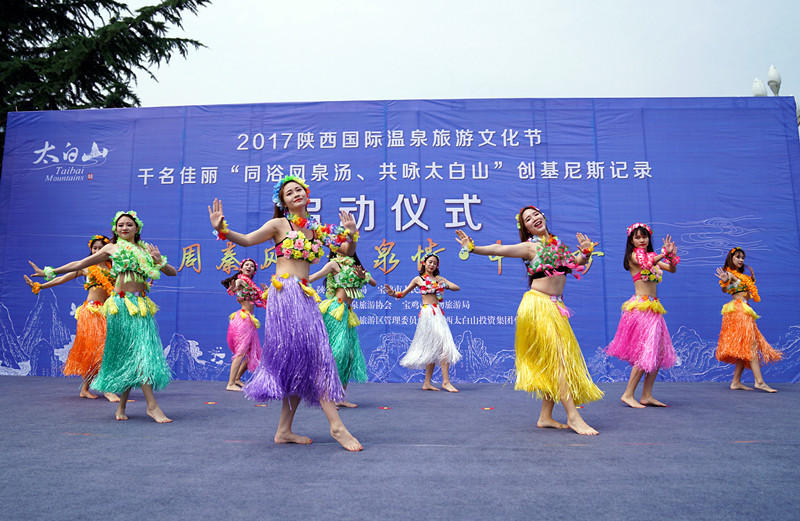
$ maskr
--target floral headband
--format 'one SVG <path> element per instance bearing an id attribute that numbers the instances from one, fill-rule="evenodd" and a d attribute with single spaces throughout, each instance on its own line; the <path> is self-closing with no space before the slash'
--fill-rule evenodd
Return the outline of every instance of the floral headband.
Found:
<path id="1" fill-rule="evenodd" d="M 541 214 L 543 218 L 547 219 L 546 218 L 543 213 L 539 208 L 532 205 L 530 205 L 523 208 L 519 213 L 515 215 L 516 225 L 518 229 L 522 229 L 522 225 L 521 220 L 523 212 L 528 209 L 532 209 Z"/>
<path id="2" fill-rule="evenodd" d="M 88 243 L 90 250 L 94 242 L 99 240 L 100 241 L 105 245 L 110 243 L 110 239 L 107 237 L 103 235 L 96 234 L 91 237 Z"/>
<path id="3" fill-rule="evenodd" d="M 652 236 L 652 231 L 650 227 L 646 224 L 641 222 L 636 222 L 628 227 L 627 230 L 627 236 L 630 236 L 633 231 L 638 228 L 642 228 L 646 229 L 648 233 Z"/>
<path id="4" fill-rule="evenodd" d="M 138 217 L 136 211 L 129 210 L 127 211 L 118 211 L 115 215 L 112 221 L 112 226 L 111 228 L 116 236 L 116 225 L 118 220 L 121 216 L 126 215 L 132 217 L 138 227 L 138 231 L 140 234 L 143 227 L 143 223 Z"/>
<path id="5" fill-rule="evenodd" d="M 287 175 L 274 184 L 273 191 L 272 199 L 275 205 L 282 209 L 284 208 L 283 204 L 280 198 L 280 191 L 285 184 L 289 182 L 295 182 L 302 186 L 305 189 L 307 196 L 310 196 L 310 190 L 308 186 L 304 180 L 299 177 L 292 175 Z"/>
<path id="6" fill-rule="evenodd" d="M 734 254 L 738 249 L 738 251 L 742 251 L 743 254 L 744 252 L 744 250 L 740 247 L 737 246 L 733 248 L 729 251 L 729 254 Z"/>
<path id="7" fill-rule="evenodd" d="M 239 269 L 241 271 L 245 262 L 249 261 L 253 263 L 256 271 L 258 270 L 258 264 L 254 259 L 250 258 L 244 258 L 240 263 Z"/>

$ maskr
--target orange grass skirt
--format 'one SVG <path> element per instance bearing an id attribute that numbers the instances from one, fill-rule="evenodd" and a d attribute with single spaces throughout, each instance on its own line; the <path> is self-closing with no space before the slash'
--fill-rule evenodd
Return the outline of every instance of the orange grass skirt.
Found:
<path id="1" fill-rule="evenodd" d="M 735 364 L 743 361 L 748 368 L 755 354 L 753 350 L 754 345 L 762 364 L 776 361 L 782 359 L 782 353 L 774 349 L 766 340 L 756 326 L 756 320 L 758 316 L 752 308 L 745 302 L 738 300 L 733 300 L 724 305 L 722 312 L 722 325 L 715 357 L 722 362 Z"/>
<path id="2" fill-rule="evenodd" d="M 63 371 L 64 375 L 77 375 L 87 378 L 96 376 L 101 364 L 106 334 L 106 319 L 103 303 L 98 301 L 92 302 L 87 301 L 76 309 L 75 314 L 77 322 L 76 335 L 72 347 L 69 352 Z"/>

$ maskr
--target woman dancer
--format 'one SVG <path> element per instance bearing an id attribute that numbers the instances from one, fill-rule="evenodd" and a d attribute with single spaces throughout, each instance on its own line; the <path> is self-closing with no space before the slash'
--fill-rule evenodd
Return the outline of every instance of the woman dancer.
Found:
<path id="1" fill-rule="evenodd" d="M 84 287 L 88 292 L 86 301 L 74 311 L 77 324 L 75 337 L 63 370 L 63 374 L 81 376 L 83 380 L 79 392 L 80 398 L 95 399 L 99 397 L 89 391 L 89 386 L 99 370 L 102 358 L 106 332 L 106 323 L 103 304 L 113 291 L 115 279 L 110 273 L 110 262 L 100 264 L 64 274 L 42 284 L 32 281 L 28 276 L 24 276 L 26 283 L 32 288 L 32 292 L 38 295 L 40 290 L 56 286 L 82 276 L 86 278 Z M 92 254 L 97 252 L 111 240 L 104 235 L 93 235 L 89 241 L 89 247 Z M 113 393 L 107 392 L 103 395 L 111 402 L 119 402 L 119 397 Z M 34 271 L 39 272 L 39 267 L 29 261 Z"/>
<path id="2" fill-rule="evenodd" d="M 270 325 L 266 330 L 261 361 L 254 375 L 244 388 L 245 396 L 256 401 L 282 400 L 280 419 L 274 439 L 276 443 L 311 444 L 310 438 L 292 432 L 293 419 L 300 400 L 321 406 L 329 422 L 331 436 L 348 451 L 359 451 L 363 447 L 341 422 L 335 403 L 344 397 L 324 324 L 317 303 L 320 297 L 306 284 L 310 264 L 323 256 L 323 241 L 335 249 L 340 248 L 343 253 L 349 253 L 357 239 L 354 219 L 344 211 L 340 213 L 343 227 L 322 226 L 308 217 L 307 210 L 310 191 L 303 180 L 294 176 L 286 176 L 275 184 L 273 192 L 274 217 L 255 231 L 245 234 L 231 231 L 224 219 L 222 201 L 215 199 L 209 210 L 209 218 L 219 237 L 243 246 L 251 246 L 273 239 L 277 258 L 276 273 L 272 277 L 267 299 L 266 320 Z"/>
<path id="3" fill-rule="evenodd" d="M 36 271 L 36 276 L 44 276 L 49 282 L 57 274 L 75 271 L 110 260 L 112 264 L 111 273 L 116 279 L 114 294 L 105 302 L 107 328 L 105 347 L 101 366 L 98 374 L 91 385 L 91 389 L 122 394 L 114 417 L 119 421 L 127 420 L 126 405 L 131 387 L 141 387 L 147 403 L 146 414 L 159 423 L 172 422 L 161 410 L 154 396 L 154 390 L 160 390 L 169 383 L 171 376 L 163 351 L 163 347 L 153 316 L 158 308 L 146 294 L 150 288 L 150 280 L 158 280 L 162 273 L 171 276 L 177 275 L 176 269 L 167 263 L 167 259 L 156 246 L 140 241 L 142 222 L 134 211 L 118 211 L 112 222 L 113 238 L 111 243 L 104 246 L 97 252 L 81 260 L 71 262 L 57 268 L 47 267 Z"/>
<path id="4" fill-rule="evenodd" d="M 349 382 L 367 382 L 366 363 L 360 345 L 357 328 L 360 322 L 351 305 L 353 300 L 364 298 L 362 288 L 368 283 L 375 287 L 377 283 L 363 267 L 357 255 L 348 256 L 337 253 L 331 253 L 332 259 L 320 270 L 309 277 L 309 283 L 325 277 L 326 299 L 319 304 L 342 386 L 345 391 Z M 336 403 L 337 407 L 355 408 L 359 405 L 342 399 Z"/>
<path id="5" fill-rule="evenodd" d="M 591 255 L 594 245 L 588 237 L 581 233 L 575 234 L 582 250 L 574 256 L 565 244 L 548 230 L 545 217 L 536 206 L 526 206 L 516 217 L 521 242 L 515 245 L 492 244 L 487 246 L 475 246 L 472 240 L 461 230 L 457 231 L 457 239 L 465 251 L 485 255 L 498 255 L 523 259 L 528 270 L 530 289 L 524 295 L 517 312 L 515 341 L 516 361 L 516 389 L 534 393 L 543 400 L 537 427 L 562 429 L 569 428 L 581 435 L 598 435 L 597 431 L 588 425 L 579 413 L 576 405 L 601 399 L 604 393 L 592 382 L 579 346 L 568 320 L 571 313 L 564 305 L 562 296 L 567 274 L 573 271 L 581 271 Z M 567 412 L 567 425 L 553 420 L 552 413 L 555 401 L 560 401 Z"/>
<path id="6" fill-rule="evenodd" d="M 240 380 L 246 369 L 254 372 L 260 359 L 261 347 L 257 331 L 260 326 L 258 319 L 253 314 L 255 307 L 265 307 L 265 302 L 262 297 L 264 291 L 251 280 L 257 269 L 256 261 L 248 258 L 241 261 L 239 272 L 221 282 L 228 290 L 229 294 L 236 297 L 241 306 L 240 310 L 231 314 L 229 318 L 229 325 L 227 333 L 227 341 L 233 355 L 226 391 L 241 391 L 244 383 Z"/>
<path id="7" fill-rule="evenodd" d="M 426 369 L 422 390 L 440 391 L 430 382 L 436 365 L 440 364 L 442 376 L 442 388 L 450 392 L 460 392 L 450 383 L 449 367 L 459 361 L 462 356 L 455 345 L 449 326 L 438 303 L 443 301 L 444 290 L 460 291 L 460 287 L 439 275 L 439 257 L 431 252 L 425 256 L 419 266 L 419 276 L 414 277 L 404 290 L 396 292 L 386 284 L 385 289 L 388 295 L 398 298 L 402 298 L 415 288 L 419 287 L 423 305 L 420 311 L 416 330 L 408 351 L 399 362 L 404 367 L 415 369 Z"/>
<path id="8" fill-rule="evenodd" d="M 651 227 L 643 223 L 635 223 L 627 228 L 626 250 L 623 265 L 632 275 L 635 292 L 633 296 L 622 305 L 622 314 L 615 337 L 607 348 L 608 354 L 629 362 L 632 366 L 629 382 L 621 398 L 622 403 L 634 408 L 643 408 L 648 405 L 662 407 L 667 405 L 653 397 L 652 390 L 659 369 L 672 367 L 677 359 L 663 316 L 666 311 L 657 296 L 657 285 L 662 281 L 662 269 L 674 273 L 680 260 L 676 253 L 678 249 L 668 234 L 664 240 L 661 253 L 657 254 L 653 251 Z M 645 375 L 641 399 L 637 402 L 633 394 L 643 374 Z"/>
<path id="9" fill-rule="evenodd" d="M 749 276 L 744 273 L 745 263 L 745 252 L 741 247 L 734 247 L 727 253 L 723 269 L 717 268 L 716 272 L 722 291 L 731 295 L 731 300 L 722 307 L 722 325 L 715 357 L 722 362 L 735 364 L 734 376 L 730 385 L 730 390 L 753 390 L 740 381 L 744 368 L 751 368 L 755 379 L 754 387 L 763 391 L 773 393 L 777 391 L 765 383 L 761 371 L 761 364 L 776 361 L 782 359 L 782 353 L 776 350 L 768 343 L 759 330 L 755 321 L 759 317 L 748 303 L 749 298 L 756 302 L 761 301 L 755 282 L 755 278 L 752 268 L 748 266 Z"/>

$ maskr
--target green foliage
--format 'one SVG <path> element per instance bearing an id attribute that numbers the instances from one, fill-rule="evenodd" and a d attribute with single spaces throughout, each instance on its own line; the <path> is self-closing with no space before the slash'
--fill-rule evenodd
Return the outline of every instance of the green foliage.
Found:
<path id="1" fill-rule="evenodd" d="M 13 0 L 0 2 L 0 158 L 5 134 L 7 112 L 102 107 L 123 107 L 138 106 L 140 101 L 133 89 L 138 73 L 144 72 L 154 78 L 153 69 L 169 61 L 176 53 L 185 57 L 191 49 L 201 47 L 201 43 L 193 39 L 169 37 L 168 32 L 175 27 L 181 28 L 183 13 L 194 13 L 212 0 L 165 0 L 155 5 L 143 7 L 132 13 L 123 2 L 111 0 Z"/>

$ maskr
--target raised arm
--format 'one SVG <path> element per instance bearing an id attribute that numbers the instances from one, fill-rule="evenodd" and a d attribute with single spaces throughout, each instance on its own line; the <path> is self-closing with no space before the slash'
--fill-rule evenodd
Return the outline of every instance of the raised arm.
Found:
<path id="1" fill-rule="evenodd" d="M 402 298 L 419 285 L 419 277 L 414 277 L 404 290 L 399 292 L 395 292 L 389 285 L 384 285 L 384 288 L 387 294 L 390 296 L 398 298 Z"/>
<path id="2" fill-rule="evenodd" d="M 333 261 L 329 261 L 319 270 L 309 276 L 308 281 L 312 283 L 326 276 L 334 271 L 337 263 Z"/>
<path id="3" fill-rule="evenodd" d="M 53 269 L 54 274 L 61 274 L 83 270 L 86 267 L 107 261 L 110 257 L 110 253 L 116 245 L 110 244 L 106 244 L 102 249 L 91 255 L 80 260 L 73 261 Z M 30 275 L 32 277 L 45 277 L 45 269 L 40 269 L 33 262 L 29 261 L 35 272 Z"/>
<path id="4" fill-rule="evenodd" d="M 357 230 L 355 220 L 349 212 L 341 210 L 339 214 L 341 225 L 350 231 L 349 240 L 343 244 L 339 249 L 339 252 L 345 255 L 352 255 L 355 253 L 357 240 L 351 240 L 356 236 Z"/>
<path id="5" fill-rule="evenodd" d="M 585 265 L 589 260 L 593 250 L 597 243 L 592 242 L 587 235 L 579 232 L 575 234 L 581 251 L 575 255 L 575 262 L 579 265 Z"/>
<path id="6" fill-rule="evenodd" d="M 373 287 L 377 286 L 377 283 L 372 277 L 362 266 L 358 265 L 354 267 L 355 275 L 361 279 L 364 279 L 365 275 L 369 277 L 367 281 Z"/>
<path id="7" fill-rule="evenodd" d="M 210 221 L 212 226 L 217 232 L 221 238 L 232 242 L 238 245 L 246 247 L 260 244 L 274 238 L 277 231 L 277 219 L 271 219 L 255 231 L 245 234 L 233 231 L 229 229 L 227 223 L 224 219 L 222 201 L 215 198 L 211 206 L 208 207 Z"/>
<path id="8" fill-rule="evenodd" d="M 162 264 L 162 257 L 160 252 L 157 246 L 147 243 L 147 249 L 153 260 L 156 265 Z M 175 267 L 169 264 L 164 264 L 160 269 L 161 272 L 169 276 L 173 276 L 177 275 L 177 271 Z"/>
<path id="9" fill-rule="evenodd" d="M 535 254 L 534 247 L 530 242 L 524 242 L 511 245 L 492 244 L 484 246 L 475 246 L 472 240 L 461 230 L 456 230 L 456 239 L 461 246 L 471 253 L 482 255 L 497 255 L 507 257 L 526 259 L 532 258 Z"/>
<path id="10" fill-rule="evenodd" d="M 33 282 L 27 275 L 23 275 L 26 284 L 30 286 L 34 292 L 38 294 L 39 290 L 53 287 L 67 282 L 73 280 L 78 277 L 84 275 L 82 270 L 67 273 L 59 276 L 48 282 L 43 283 Z M 34 271 L 42 271 L 35 264 L 28 260 Z"/>
<path id="11" fill-rule="evenodd" d="M 664 270 L 673 273 L 677 271 L 677 262 L 665 262 L 661 260 L 666 258 L 668 261 L 677 255 L 677 245 L 672 240 L 670 235 L 667 234 L 663 242 L 663 249 L 665 253 L 661 253 L 656 258 L 659 266 Z"/>

